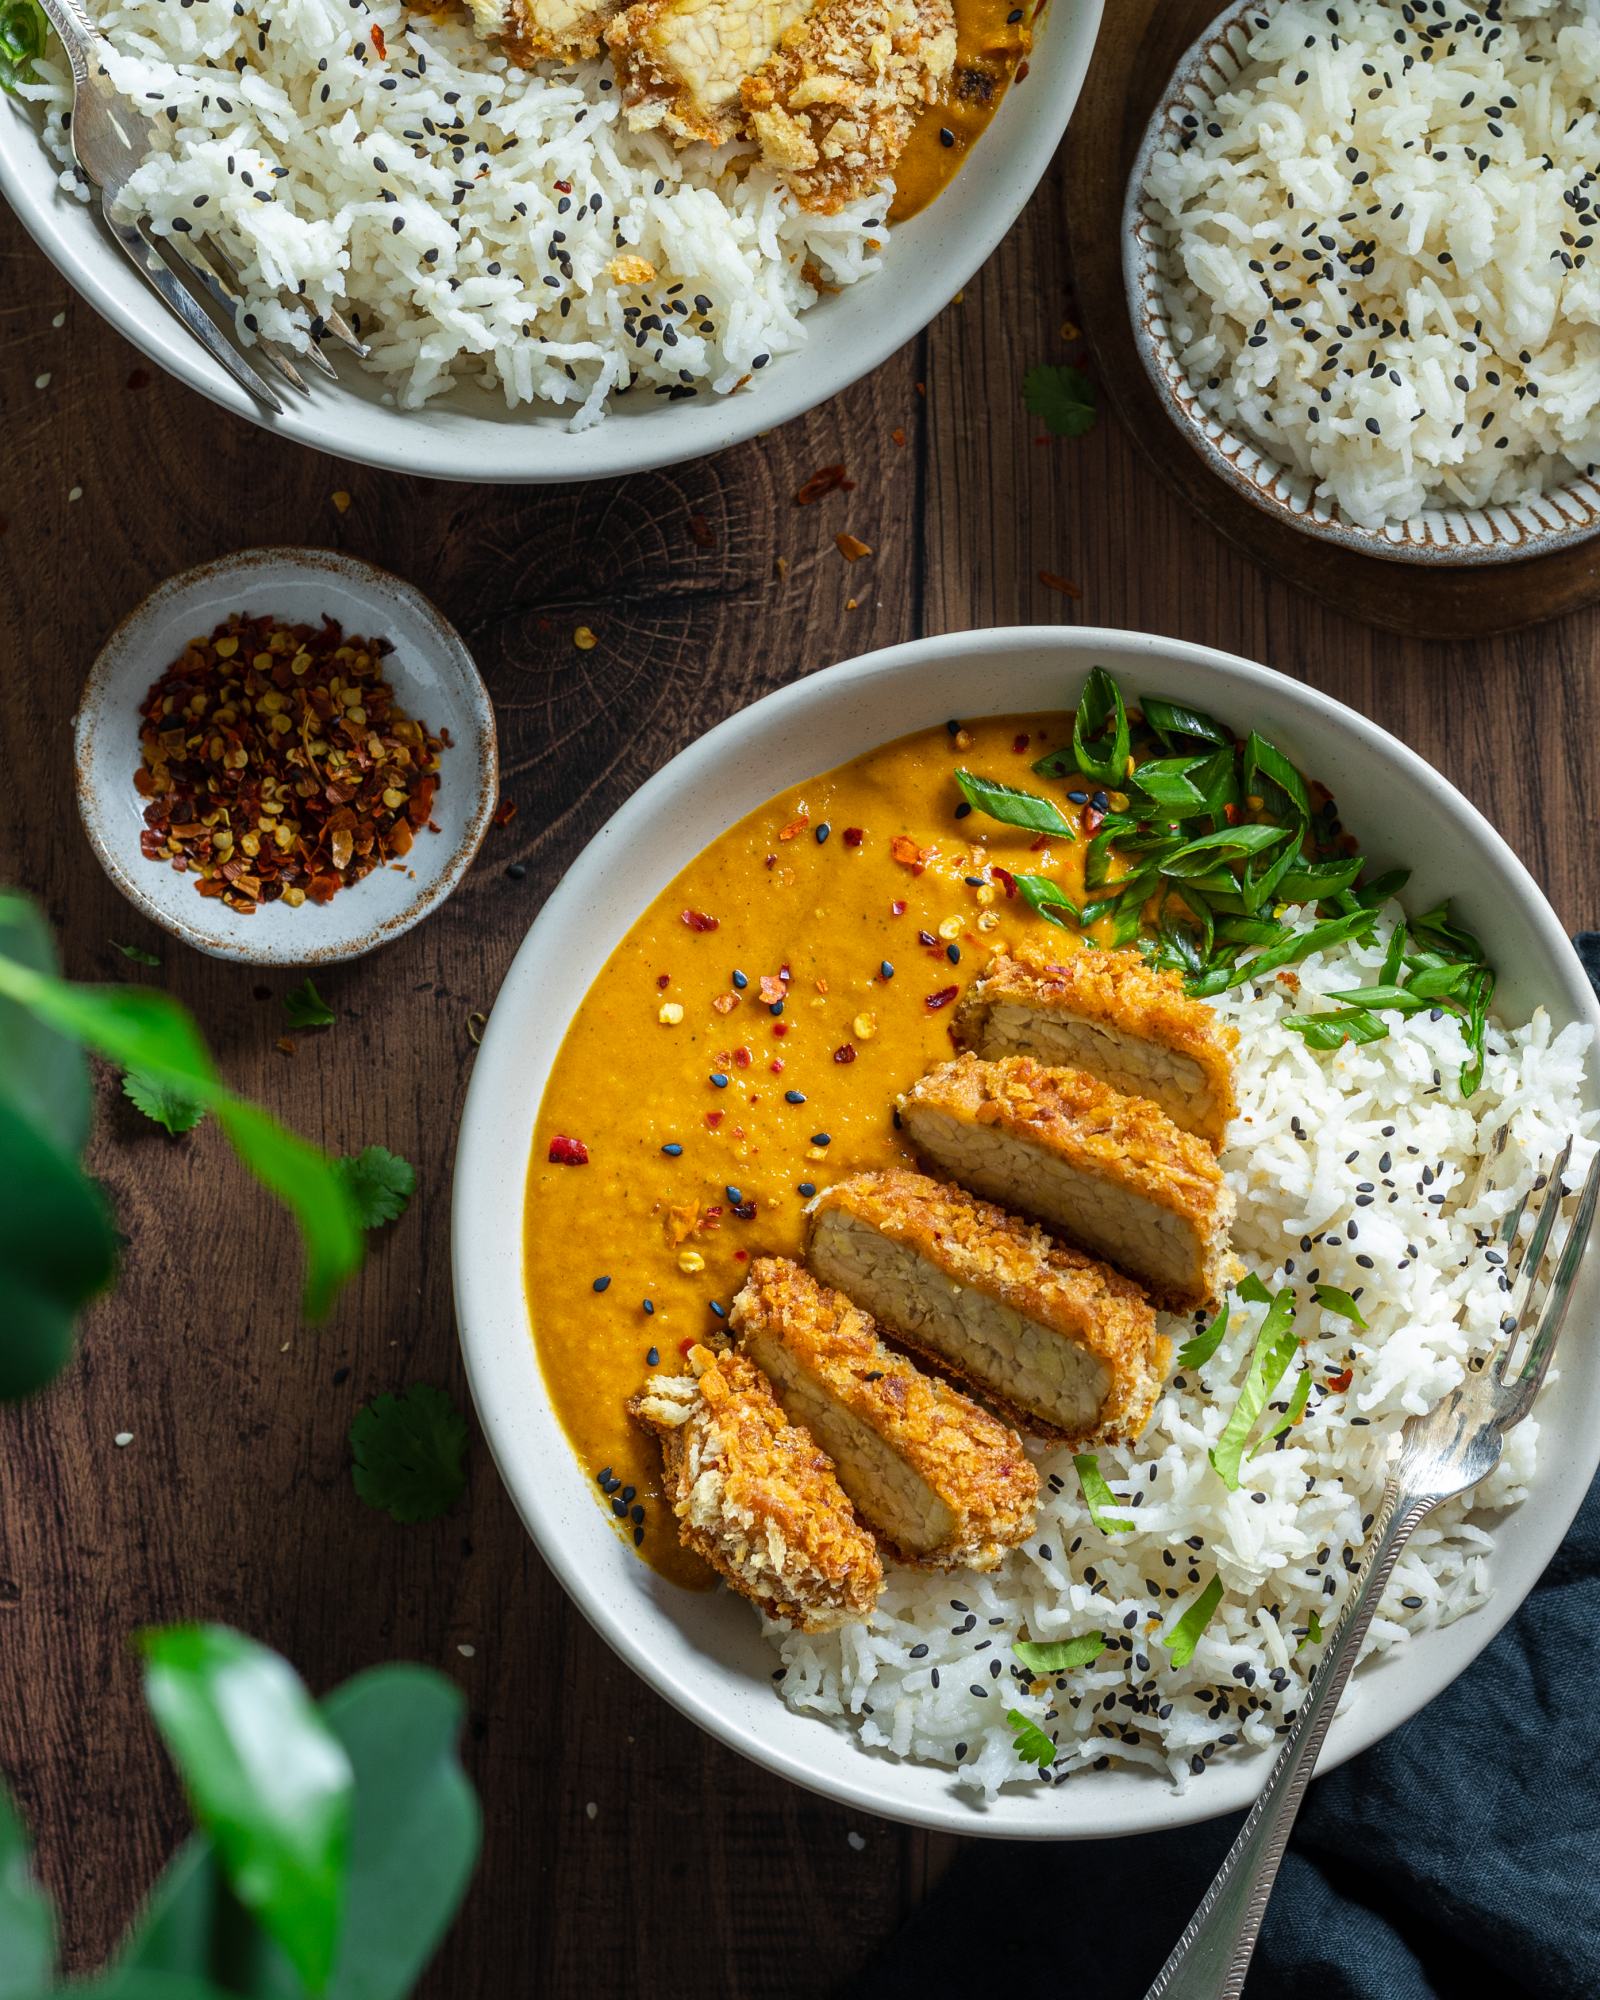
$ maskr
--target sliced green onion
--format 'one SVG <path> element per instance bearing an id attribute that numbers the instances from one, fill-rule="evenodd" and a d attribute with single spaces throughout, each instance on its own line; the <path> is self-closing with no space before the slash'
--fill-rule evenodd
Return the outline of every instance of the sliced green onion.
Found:
<path id="1" fill-rule="evenodd" d="M 1046 876 L 1016 874 L 1011 878 L 1019 894 L 1035 913 L 1060 927 L 1066 928 L 1069 917 L 1073 926 L 1083 927 L 1084 919 L 1079 910 L 1061 890 L 1058 884 Z"/>
<path id="2" fill-rule="evenodd" d="M 1314 953 L 1351 938 L 1369 935 L 1376 920 L 1376 912 L 1364 909 L 1335 918 L 1327 919 L 1236 966 L 1218 969 L 1188 983 L 1187 990 L 1193 997 L 1205 997 L 1231 988 L 1286 965 L 1298 962 Z"/>
<path id="3" fill-rule="evenodd" d="M 1252 730 L 1246 742 L 1243 755 L 1243 784 L 1247 794 L 1260 793 L 1258 778 L 1263 775 L 1278 787 L 1307 822 L 1312 818 L 1312 810 L 1308 790 L 1302 774 L 1277 747 Z"/>
<path id="4" fill-rule="evenodd" d="M 1174 737 L 1198 738 L 1227 748 L 1231 756 L 1234 740 L 1233 733 L 1207 714 L 1163 699 L 1145 695 L 1139 697 L 1139 707 L 1147 724 L 1169 748 Z"/>
<path id="5" fill-rule="evenodd" d="M 1312 1015 L 1284 1016 L 1282 1025 L 1303 1038 L 1307 1046 L 1323 1051 L 1331 1051 L 1349 1044 L 1368 1044 L 1388 1037 L 1389 1026 L 1376 1014 L 1358 1007 Z"/>
<path id="6" fill-rule="evenodd" d="M 1077 767 L 1084 775 L 1102 785 L 1120 787 L 1125 783 L 1131 739 L 1124 701 L 1115 679 L 1102 668 L 1095 666 L 1087 678 L 1074 716 L 1073 751 Z"/>
<path id="7" fill-rule="evenodd" d="M 1076 839 L 1076 832 L 1052 802 L 1045 798 L 958 768 L 954 774 L 958 786 L 968 803 L 997 821 L 1037 833 L 1046 833 L 1071 840 Z"/>

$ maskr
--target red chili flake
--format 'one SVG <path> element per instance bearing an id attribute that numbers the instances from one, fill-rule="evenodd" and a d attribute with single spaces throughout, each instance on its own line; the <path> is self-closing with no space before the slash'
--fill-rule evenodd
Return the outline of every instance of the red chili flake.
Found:
<path id="1" fill-rule="evenodd" d="M 891 915 L 898 918 L 905 914 L 908 906 L 904 900 L 897 899 L 891 903 Z"/>
<path id="2" fill-rule="evenodd" d="M 782 1058 L 774 1058 L 768 1063 L 769 1071 L 775 1075 L 782 1074 L 785 1068 L 785 1064 Z"/>
<path id="3" fill-rule="evenodd" d="M 1041 851 L 1048 845 L 1049 835 L 1041 834 L 1030 843 L 1030 851 L 1035 852 Z"/>
<path id="4" fill-rule="evenodd" d="M 386 60 L 387 52 L 385 40 L 382 30 L 375 22 L 370 25 L 370 36 L 374 49 L 380 60 Z"/>
<path id="5" fill-rule="evenodd" d="M 1333 1393 L 1343 1393 L 1349 1389 L 1353 1380 L 1353 1368 L 1347 1367 L 1338 1373 L 1329 1377 L 1327 1386 Z"/>
<path id="6" fill-rule="evenodd" d="M 1074 600 L 1081 600 L 1083 591 L 1081 587 L 1069 580 L 1049 570 L 1042 569 L 1037 572 L 1038 581 L 1047 588 Z"/>
<path id="7" fill-rule="evenodd" d="M 781 843 L 791 841 L 809 826 L 809 814 L 801 813 L 785 825 L 779 832 L 778 837 Z"/>
<path id="8" fill-rule="evenodd" d="M 698 1343 L 694 1336 L 690 1336 L 680 1340 L 677 1344 L 679 1353 L 686 1357 Z"/>
<path id="9" fill-rule="evenodd" d="M 341 889 L 410 854 L 417 832 L 430 826 L 444 734 L 433 735 L 400 708 L 383 671 L 389 642 L 348 635 L 331 618 L 314 627 L 234 614 L 204 639 L 192 640 L 141 703 L 139 793 L 146 801 L 141 851 L 194 876 L 197 891 L 247 915 L 263 903 L 326 903 Z"/>
<path id="10" fill-rule="evenodd" d="M 710 549 L 716 547 L 716 536 L 704 514 L 691 512 L 687 518 L 691 537 L 700 548 Z"/>
<path id="11" fill-rule="evenodd" d="M 845 846 L 851 848 L 857 848 L 862 844 L 864 837 L 863 828 L 851 826 L 844 829 L 841 836 Z"/>
<path id="12" fill-rule="evenodd" d="M 550 1164 L 582 1165 L 589 1163 L 590 1156 L 587 1146 L 581 1141 L 558 1134 L 552 1138 L 548 1153 Z"/>
<path id="13" fill-rule="evenodd" d="M 558 179 L 553 184 L 556 191 L 564 195 L 570 195 L 572 191 L 572 185 L 568 180 Z"/>
<path id="14" fill-rule="evenodd" d="M 1020 733 L 1014 737 L 1013 746 L 1013 754 L 1022 755 L 1027 751 L 1031 739 L 1027 733 Z"/>
<path id="15" fill-rule="evenodd" d="M 1000 881 L 1008 898 L 1015 898 L 1017 891 L 1015 877 L 1007 870 L 995 864 L 991 864 L 990 874 Z"/>
<path id="16" fill-rule="evenodd" d="M 758 988 L 762 1001 L 769 1005 L 780 1002 L 786 998 L 786 985 L 781 977 L 773 975 L 760 975 Z"/>
<path id="17" fill-rule="evenodd" d="M 754 1219 L 756 1212 L 756 1203 L 752 1200 L 746 1200 L 732 1206 L 732 1213 L 739 1219 L 748 1221 Z"/>
<path id="18" fill-rule="evenodd" d="M 1239 823 L 1241 815 L 1238 806 L 1231 802 L 1227 802 L 1224 807 L 1225 818 L 1230 825 Z"/>
<path id="19" fill-rule="evenodd" d="M 703 1114 L 703 1121 L 708 1129 L 715 1130 L 722 1124 L 724 1113 L 719 1110 L 712 1110 Z"/>
<path id="20" fill-rule="evenodd" d="M 512 800 L 505 800 L 498 805 L 493 817 L 493 824 L 497 826 L 504 826 L 510 823 L 516 816 L 518 809 L 517 803 Z"/>
<path id="21" fill-rule="evenodd" d="M 896 834 L 891 839 L 890 850 L 893 860 L 911 869 L 914 875 L 920 875 L 925 869 L 927 857 L 925 851 L 906 834 Z"/>
<path id="22" fill-rule="evenodd" d="M 774 1023 L 771 1031 L 774 1037 L 781 1038 L 788 1034 L 788 1024 L 780 1020 Z"/>
<path id="23" fill-rule="evenodd" d="M 747 1250 L 740 1248 L 733 1252 L 734 1261 L 748 1261 L 749 1254 Z"/>
<path id="24" fill-rule="evenodd" d="M 890 431 L 891 439 L 897 446 L 902 447 L 907 443 L 906 431 L 901 427 L 897 426 Z"/>
<path id="25" fill-rule="evenodd" d="M 686 908 L 680 914 L 680 922 L 695 933 L 706 933 L 718 930 L 721 920 L 692 909 Z"/>
<path id="26" fill-rule="evenodd" d="M 929 994 L 925 999 L 925 1006 L 930 1011 L 936 1011 L 948 1004 L 957 997 L 959 990 L 958 986 L 952 985 Z"/>
<path id="27" fill-rule="evenodd" d="M 795 491 L 793 498 L 796 506 L 808 506 L 837 490 L 855 490 L 855 482 L 849 479 L 843 464 L 823 466 Z"/>
<path id="28" fill-rule="evenodd" d="M 723 992 L 713 998 L 712 1003 L 713 1009 L 720 1014 L 729 1014 L 739 1003 L 738 995 L 732 992 Z"/>
<path id="29" fill-rule="evenodd" d="M 747 1068 L 751 1065 L 752 1059 L 751 1051 L 747 1047 L 741 1046 L 734 1050 L 732 1058 L 734 1065 L 740 1068 Z"/>
<path id="30" fill-rule="evenodd" d="M 1082 823 L 1086 832 L 1092 835 L 1098 831 L 1103 822 L 1105 815 L 1104 810 L 1091 803 L 1084 810 Z"/>
<path id="31" fill-rule="evenodd" d="M 857 1051 L 853 1045 L 845 1043 L 833 1051 L 832 1059 L 835 1063 L 842 1064 L 854 1063 L 857 1056 Z"/>
<path id="32" fill-rule="evenodd" d="M 664 990 L 670 985 L 670 974 L 663 973 L 657 976 L 656 983 L 658 990 Z"/>
<path id="33" fill-rule="evenodd" d="M 938 947 L 938 941 L 934 935 L 926 930 L 918 930 L 918 942 L 925 947 Z"/>
<path id="34" fill-rule="evenodd" d="M 1026 59 L 1018 64 L 1014 74 L 1014 82 L 1019 83 L 1023 82 L 1029 73 L 1030 66 Z"/>

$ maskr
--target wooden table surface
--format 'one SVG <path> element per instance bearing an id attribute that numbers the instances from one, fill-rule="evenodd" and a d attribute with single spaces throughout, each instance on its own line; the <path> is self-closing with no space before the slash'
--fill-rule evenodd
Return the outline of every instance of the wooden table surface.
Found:
<path id="1" fill-rule="evenodd" d="M 1447 773 L 1505 833 L 1571 925 L 1600 919 L 1600 853 L 1589 829 L 1585 761 L 1597 731 L 1594 613 L 1495 641 L 1443 647 L 1376 634 L 1292 593 L 1187 513 L 1107 415 L 1082 442 L 1041 442 L 1019 399 L 1025 369 L 1068 356 L 1067 186 L 1058 167 L 997 256 L 922 338 L 829 408 L 711 461 L 597 486 L 522 490 L 427 483 L 369 471 L 280 443 L 153 372 L 71 292 L 8 217 L 0 227 L 0 402 L 8 444 L 0 554 L 0 875 L 44 900 L 74 977 L 158 979 L 196 1011 L 235 1084 L 335 1151 L 380 1141 L 417 1163 L 419 1193 L 322 1328 L 297 1324 L 298 1253 L 285 1217 L 254 1190 L 209 1125 L 179 1143 L 146 1124 L 104 1077 L 91 1156 L 130 1239 L 117 1289 L 89 1313 L 70 1372 L 30 1407 L 0 1411 L 0 1760 L 36 1833 L 41 1869 L 61 1903 L 68 1963 L 97 1963 L 177 1838 L 184 1810 L 143 1712 L 126 1636 L 142 1622 L 191 1617 L 230 1621 L 282 1649 L 318 1689 L 391 1657 L 434 1663 L 463 1685 L 471 1713 L 466 1752 L 486 1809 L 485 1853 L 471 1897 L 423 1991 L 441 1995 L 820 1995 L 836 1989 L 929 1891 L 955 1845 L 827 1805 L 743 1763 L 666 1707 L 594 1636 L 543 1566 L 476 1441 L 468 1500 L 441 1524 L 401 1528 L 358 1502 L 348 1475 L 345 1430 L 363 1400 L 418 1379 L 466 1393 L 451 1318 L 448 1218 L 454 1128 L 474 1055 L 467 1017 L 487 1007 L 528 922 L 582 845 L 639 782 L 705 728 L 768 689 L 874 647 L 966 626 L 1066 622 L 1140 628 L 1222 646 L 1309 680 L 1374 717 Z M 126 906 L 92 861 L 72 801 L 69 722 L 87 666 L 111 624 L 170 572 L 238 547 L 289 542 L 342 547 L 396 569 L 440 602 L 474 647 L 499 711 L 505 796 L 518 806 L 449 905 L 411 936 L 322 980 L 340 1023 L 280 1054 L 286 976 L 216 965 L 163 940 Z M 857 488 L 801 510 L 791 496 L 807 474 L 843 462 Z M 127 966 L 112 938 L 161 950 L 158 974 Z M 833 544 L 842 529 L 871 544 L 873 557 L 849 566 Z M 1038 581 L 1042 569 L 1081 587 L 1074 601 Z"/>

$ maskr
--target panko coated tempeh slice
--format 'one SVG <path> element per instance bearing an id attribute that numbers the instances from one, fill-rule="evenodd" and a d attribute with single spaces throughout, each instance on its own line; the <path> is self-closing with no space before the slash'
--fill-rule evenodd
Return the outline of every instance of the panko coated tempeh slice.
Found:
<path id="1" fill-rule="evenodd" d="M 480 38 L 499 40 L 508 59 L 526 68 L 541 60 L 567 60 L 591 57 L 599 53 L 606 24 L 620 11 L 625 0 L 463 0 Z"/>
<path id="2" fill-rule="evenodd" d="M 722 145 L 736 136 L 742 127 L 740 84 L 776 52 L 785 33 L 807 17 L 814 0 L 638 0 L 607 27 L 605 39 L 612 53 L 630 126 L 636 130 L 661 127 L 678 138 Z"/>
<path id="3" fill-rule="evenodd" d="M 680 1524 L 680 1538 L 743 1595 L 804 1631 L 824 1631 L 869 1617 L 884 1581 L 881 1563 L 873 1537 L 862 1527 L 824 1452 L 807 1432 L 789 1422 L 761 1371 L 745 1355 L 695 1348 L 690 1353 L 690 1376 L 655 1378 L 629 1405 L 630 1413 L 657 1436 L 663 1452 L 667 1497 Z"/>
<path id="4" fill-rule="evenodd" d="M 1033 1217 L 1143 1282 L 1160 1303 L 1185 1310 L 1211 1302 L 1222 1290 L 1234 1202 L 1210 1149 L 1145 1099 L 1125 1095 L 1078 1070 L 1047 1066 L 1023 1055 L 988 1062 L 968 1053 L 932 1071 L 901 1098 L 898 1110 L 908 1137 L 923 1157 L 976 1194 Z"/>
<path id="5" fill-rule="evenodd" d="M 784 176 L 802 206 L 829 214 L 880 185 L 893 173 L 921 110 L 938 101 L 956 63 L 956 33 L 953 0 L 821 0 L 810 13 L 784 31 L 779 49 L 739 87 L 750 130 L 762 148 L 763 163 Z"/>
<path id="6" fill-rule="evenodd" d="M 1144 1429 L 1161 1386 L 1171 1346 L 1157 1335 L 1154 1312 L 1140 1286 L 1092 1258 L 1056 1242 L 1044 1231 L 951 1185 L 903 1169 L 857 1176 L 823 1191 L 810 1205 L 809 1263 L 817 1276 L 871 1314 L 894 1339 L 955 1372 L 1008 1418 L 1043 1435 L 1082 1444 L 1132 1441 Z"/>
<path id="7" fill-rule="evenodd" d="M 947 1383 L 930 1377 L 883 1343 L 871 1318 L 788 1259 L 757 1259 L 729 1315 L 750 1356 L 768 1376 L 790 1419 L 810 1432 L 832 1457 L 840 1483 L 888 1548 L 903 1560 L 925 1566 L 991 1568 L 1033 1528 L 1039 1479 L 1016 1434 Z"/>
<path id="8" fill-rule="evenodd" d="M 1185 995 L 1178 975 L 1154 968 L 1136 952 L 1083 950 L 1055 962 L 1038 946 L 1016 954 L 999 953 L 957 1006 L 951 1025 L 956 1044 L 988 1059 L 1020 1054 L 1089 1073 L 1118 1090 L 1154 1101 L 1181 1129 L 1198 1135 L 1220 1152 L 1228 1124 L 1237 1113 L 1231 1064 L 1238 1034 L 1203 1002 Z"/>

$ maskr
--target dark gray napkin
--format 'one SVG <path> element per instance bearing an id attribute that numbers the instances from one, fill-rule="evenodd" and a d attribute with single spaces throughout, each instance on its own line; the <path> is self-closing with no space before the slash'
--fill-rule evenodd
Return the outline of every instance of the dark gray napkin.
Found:
<path id="1" fill-rule="evenodd" d="M 1600 2000 L 1600 1731 L 1594 1706 L 1600 1633 L 1600 1482 L 1596 1483 L 1558 1554 L 1513 1620 L 1470 1669 L 1419 1714 L 1364 1755 L 1312 1784 L 1275 1890 L 1246 1990 L 1247 2000 L 1459 2000 L 1485 1993 L 1507 2000 Z M 929 2000 L 929 1995 L 1092 1996 L 1092 2000 L 1139 2000 L 1193 1911 L 1241 1823 L 1238 1815 L 1200 1827 L 1099 1844 L 974 1843 L 964 1851 L 935 1895 L 849 1988 L 847 2000 Z M 1600 933 L 1580 933 L 1573 942 L 1600 992 Z M 1600 1330 L 1572 1325 L 1567 1338 L 1599 1338 Z"/>

